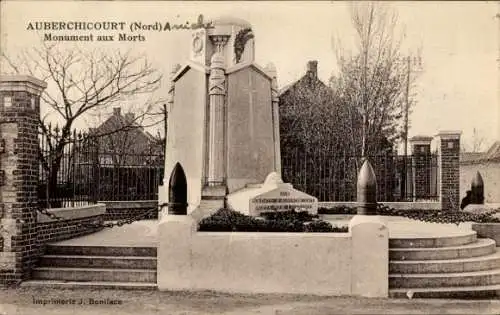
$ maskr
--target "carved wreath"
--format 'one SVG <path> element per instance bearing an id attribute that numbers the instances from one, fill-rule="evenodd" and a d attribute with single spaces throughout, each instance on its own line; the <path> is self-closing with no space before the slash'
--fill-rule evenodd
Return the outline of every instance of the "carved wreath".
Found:
<path id="1" fill-rule="evenodd" d="M 238 32 L 235 38 L 234 45 L 234 51 L 236 59 L 236 63 L 239 63 L 245 48 L 247 41 L 254 38 L 254 35 L 251 29 L 252 28 L 244 28 Z"/>

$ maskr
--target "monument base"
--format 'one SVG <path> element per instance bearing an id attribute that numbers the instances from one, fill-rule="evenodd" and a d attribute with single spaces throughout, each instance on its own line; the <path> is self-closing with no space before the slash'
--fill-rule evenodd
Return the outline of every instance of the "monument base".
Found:
<path id="1" fill-rule="evenodd" d="M 217 185 L 215 186 L 205 186 L 202 190 L 202 195 L 201 199 L 204 200 L 222 200 L 226 197 L 227 191 L 227 187 L 224 185 Z"/>
<path id="2" fill-rule="evenodd" d="M 292 210 L 301 211 L 306 211 L 314 215 L 317 215 L 318 205 L 318 200 L 314 197 L 297 190 L 289 183 L 283 183 L 280 176 L 274 172 L 269 174 L 263 184 L 253 184 L 246 187 L 227 196 L 227 205 L 232 209 L 247 215 L 258 216 L 263 212 L 282 211 L 288 211 Z"/>

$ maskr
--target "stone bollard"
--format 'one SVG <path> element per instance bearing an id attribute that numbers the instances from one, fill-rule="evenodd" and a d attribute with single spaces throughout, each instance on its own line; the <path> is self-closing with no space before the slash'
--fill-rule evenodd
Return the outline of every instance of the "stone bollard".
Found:
<path id="1" fill-rule="evenodd" d="M 360 170 L 358 175 L 357 188 L 357 215 L 376 215 L 377 202 L 376 199 L 377 186 L 375 174 L 373 169 L 371 165 L 366 158 Z"/>
<path id="2" fill-rule="evenodd" d="M 484 204 L 484 183 L 481 175 L 479 171 L 478 171 L 473 179 L 471 183 L 471 204 Z"/>
<path id="3" fill-rule="evenodd" d="M 171 174 L 169 182 L 169 193 L 168 214 L 173 215 L 187 215 L 187 182 L 185 174 L 183 169 L 179 162 L 177 163 L 174 168 Z"/>

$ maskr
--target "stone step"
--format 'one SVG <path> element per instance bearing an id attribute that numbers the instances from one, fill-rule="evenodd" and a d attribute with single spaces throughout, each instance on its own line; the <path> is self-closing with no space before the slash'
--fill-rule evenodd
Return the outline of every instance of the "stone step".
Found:
<path id="1" fill-rule="evenodd" d="M 490 285 L 495 285 L 500 284 L 500 268 L 496 269 L 470 272 L 452 273 L 442 273 L 420 274 L 389 274 L 389 288 L 426 288 L 449 287 L 481 286 Z"/>
<path id="2" fill-rule="evenodd" d="M 393 289 L 389 289 L 389 298 L 409 298 L 410 295 L 413 298 L 442 298 L 461 299 L 468 298 L 466 299 L 475 298 L 500 298 L 500 283 L 495 285 L 483 285 L 479 286 L 457 287 L 420 288 L 415 288 Z"/>
<path id="3" fill-rule="evenodd" d="M 156 270 L 157 264 L 156 257 L 128 256 L 94 256 L 72 255 L 43 255 L 40 260 L 40 266 L 45 267 L 64 267 L 87 268 L 103 268 L 126 269 L 151 269 Z"/>
<path id="4" fill-rule="evenodd" d="M 418 238 L 390 238 L 389 243 L 390 248 L 426 248 L 445 247 L 449 247 L 469 244 L 475 242 L 477 238 L 477 233 L 473 231 L 467 231 L 455 236 L 440 237 Z"/>
<path id="5" fill-rule="evenodd" d="M 439 260 L 452 259 L 465 258 L 489 255 L 495 252 L 495 241 L 488 239 L 478 239 L 474 243 L 463 245 L 447 247 L 425 248 L 389 248 L 389 259 L 393 261 L 398 260 L 398 261 L 415 260 Z"/>
<path id="6" fill-rule="evenodd" d="M 65 245 L 51 244 L 46 247 L 45 254 L 50 255 L 72 255 L 95 256 L 133 256 L 152 257 L 156 257 L 157 253 L 157 247 L 122 246 L 96 246 L 74 245 Z"/>
<path id="7" fill-rule="evenodd" d="M 29 280 L 21 283 L 21 287 L 43 288 L 68 289 L 107 289 L 140 290 L 157 290 L 157 282 L 120 282 L 80 281 L 45 280 Z"/>
<path id="8" fill-rule="evenodd" d="M 490 255 L 475 257 L 444 260 L 418 260 L 396 261 L 390 261 L 389 266 L 389 273 L 413 274 L 418 273 L 449 273 L 466 272 L 488 270 L 500 268 L 500 250 Z"/>
<path id="9" fill-rule="evenodd" d="M 33 269 L 32 278 L 35 280 L 55 280 L 78 281 L 84 281 L 88 282 L 93 281 L 102 282 L 106 281 L 117 282 L 137 282 L 156 283 L 156 270 L 142 269 L 121 269 L 99 268 L 90 268 L 48 267 L 38 267 Z"/>

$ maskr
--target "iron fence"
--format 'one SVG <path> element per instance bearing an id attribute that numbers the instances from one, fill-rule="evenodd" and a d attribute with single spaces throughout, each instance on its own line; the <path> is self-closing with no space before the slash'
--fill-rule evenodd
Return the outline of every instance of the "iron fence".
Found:
<path id="1" fill-rule="evenodd" d="M 40 168 L 38 188 L 38 195 L 39 203 L 42 208 L 54 208 L 78 206 L 96 203 L 98 198 L 96 189 L 93 189 L 95 182 L 95 165 L 89 162 L 83 164 L 82 161 L 92 161 L 96 155 L 95 147 L 92 140 L 87 134 L 81 133 L 73 132 L 63 138 L 62 131 L 56 127 L 52 129 L 49 125 L 49 127 L 40 132 L 39 138 L 40 142 L 39 150 Z"/>
<path id="2" fill-rule="evenodd" d="M 97 164 L 97 169 L 98 179 L 97 183 L 99 200 L 117 201 L 136 200 L 158 200 L 158 187 L 161 183 L 163 176 L 163 154 L 150 151 L 142 153 L 124 153 L 118 154 L 115 152 L 98 152 L 99 160 Z"/>
<path id="3" fill-rule="evenodd" d="M 62 132 L 56 128 L 49 128 L 43 130 L 40 134 L 40 174 L 38 194 L 40 207 L 45 208 L 71 207 L 92 204 L 102 201 L 157 200 L 158 196 L 157 191 L 163 176 L 163 150 L 149 150 L 145 152 L 113 152 L 102 148 L 99 139 L 88 134 L 74 132 L 64 137 L 64 144 L 61 140 Z"/>
<path id="4" fill-rule="evenodd" d="M 362 164 L 362 158 L 358 156 L 352 156 L 345 154 L 334 154 L 322 152 L 310 153 L 299 150 L 287 150 L 286 154 L 282 156 L 282 170 L 283 180 L 292 184 L 297 189 L 305 192 L 316 197 L 321 201 L 356 201 L 356 195 L 357 175 Z M 377 200 L 395 202 L 428 200 L 433 201 L 438 199 L 437 186 L 437 156 L 433 154 L 402 156 L 388 151 L 388 153 L 367 157 L 374 168 L 377 181 Z"/>

